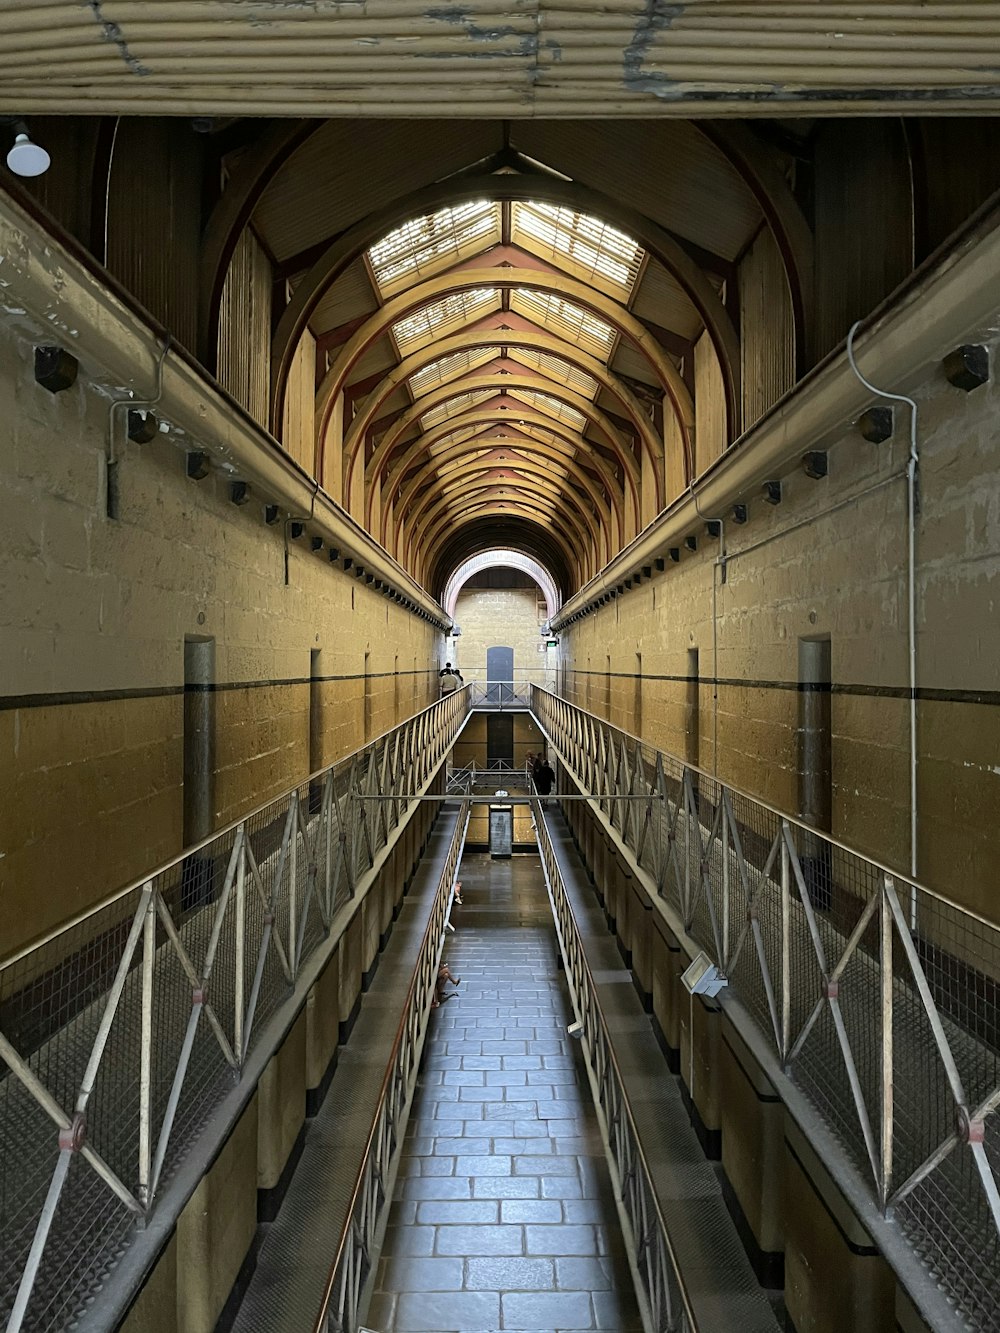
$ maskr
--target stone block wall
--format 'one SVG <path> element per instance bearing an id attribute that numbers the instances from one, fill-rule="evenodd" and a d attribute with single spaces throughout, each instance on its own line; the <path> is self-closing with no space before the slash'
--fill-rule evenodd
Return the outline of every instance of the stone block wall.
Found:
<path id="1" fill-rule="evenodd" d="M 186 477 L 185 454 L 199 443 L 170 430 L 144 446 L 130 443 L 117 416 L 119 517 L 108 519 L 103 481 L 110 406 L 82 369 L 75 387 L 54 396 L 34 383 L 32 344 L 8 328 L 0 329 L 0 417 L 5 423 L 0 475 L 5 517 L 0 536 L 0 958 L 177 853 L 183 846 L 184 638 L 209 637 L 215 641 L 215 768 L 211 826 L 219 828 L 306 777 L 312 752 L 327 765 L 437 698 L 438 632 L 327 558 L 287 536 L 284 522 L 265 524 L 263 495 L 238 508 L 229 501 L 229 475 L 218 467 L 202 482 Z M 317 668 L 319 734 L 310 745 L 310 675 Z"/>
<path id="2" fill-rule="evenodd" d="M 696 552 L 681 548 L 680 560 L 562 632 L 560 655 L 566 695 L 631 732 L 640 705 L 642 734 L 649 742 L 794 815 L 799 809 L 799 639 L 829 637 L 831 654 L 832 834 L 903 872 L 909 868 L 909 678 L 907 632 L 907 503 L 908 409 L 897 407 L 894 437 L 883 444 L 869 444 L 849 422 L 827 445 L 828 476 L 814 481 L 798 470 L 783 478 L 780 505 L 749 495 L 747 523 L 725 523 L 723 562 L 718 541 L 698 530 Z M 994 380 L 968 393 L 952 386 L 940 367 L 917 387 L 919 463 L 916 533 L 917 643 L 918 878 L 996 921 L 995 866 L 1000 849 L 1000 675 L 996 664 L 1000 642 L 1000 494 L 995 423 L 1000 409 L 1000 389 Z M 698 651 L 698 683 L 688 680 L 691 649 Z"/>
<path id="3" fill-rule="evenodd" d="M 545 603 L 540 590 L 533 588 L 488 589 L 482 588 L 464 588 L 456 602 L 455 619 L 462 628 L 462 634 L 455 642 L 456 660 L 466 680 L 486 678 L 487 648 L 496 645 L 511 646 L 514 651 L 514 682 L 531 680 L 543 685 L 554 677 L 553 661 L 554 650 L 539 651 L 541 640 L 539 629 L 546 619 Z"/>

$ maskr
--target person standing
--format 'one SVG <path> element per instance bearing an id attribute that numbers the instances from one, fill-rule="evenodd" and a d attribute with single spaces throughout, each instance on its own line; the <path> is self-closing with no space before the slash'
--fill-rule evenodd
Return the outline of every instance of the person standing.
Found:
<path id="1" fill-rule="evenodd" d="M 551 792 L 555 777 L 555 773 L 543 755 L 536 763 L 533 773 L 534 785 L 539 795 L 546 798 Z"/>

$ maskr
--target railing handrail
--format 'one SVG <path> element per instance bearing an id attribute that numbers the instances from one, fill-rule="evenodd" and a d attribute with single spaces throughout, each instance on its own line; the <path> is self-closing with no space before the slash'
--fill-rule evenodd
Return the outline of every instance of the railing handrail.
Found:
<path id="1" fill-rule="evenodd" d="M 198 842 L 188 846 L 172 857 L 146 871 L 121 888 L 114 891 L 20 948 L 0 961 L 0 973 L 95 915 L 106 910 L 117 902 L 142 889 L 144 884 L 173 870 L 217 841 L 236 831 L 240 825 L 246 823 L 273 805 L 288 801 L 303 786 L 323 780 L 336 769 L 350 765 L 362 754 L 398 730 L 399 725 L 410 724 L 462 694 L 468 688 L 464 685 L 405 718 L 403 722 L 373 738 L 357 749 L 342 756 L 328 765 L 311 773 L 214 831 Z"/>
<path id="2" fill-rule="evenodd" d="M 760 796 L 737 786 L 729 781 L 667 751 L 658 748 L 642 737 L 636 736 L 597 714 L 593 713 L 539 685 L 531 687 L 562 705 L 567 705 L 586 714 L 630 741 L 648 748 L 688 770 L 763 808 L 776 817 L 799 829 L 808 836 L 827 843 L 838 850 L 867 862 L 882 873 L 932 898 L 948 909 L 967 917 L 992 930 L 1000 930 L 1000 923 L 991 920 L 913 877 L 908 873 L 879 860 L 868 851 L 845 842 L 830 833 L 807 823 L 799 817 L 771 804 Z M 594 801 L 613 797 L 594 797 Z"/>
<path id="3" fill-rule="evenodd" d="M 618 1082 L 623 1108 L 631 1129 L 636 1151 L 649 1185 L 656 1217 L 691 1329 L 697 1333 L 698 1327 L 688 1289 L 660 1205 L 654 1182 L 655 1178 L 646 1157 L 627 1093 L 627 1087 L 618 1061 L 599 999 L 595 980 L 580 937 L 579 926 L 561 875 L 542 812 L 540 798 L 534 798 L 532 805 L 540 845 L 543 841 L 554 872 L 558 876 L 565 904 L 577 935 L 581 963 L 587 977 L 596 1012 L 602 1028 L 607 1055 Z M 546 878 L 550 875 L 544 853 L 541 858 Z"/>
<path id="4" fill-rule="evenodd" d="M 710 774 L 625 733 L 600 716 L 536 687 L 532 711 L 591 806 L 599 825 L 623 850 L 650 900 L 690 957 L 701 949 L 717 967 L 725 986 L 722 1003 L 796 1122 L 822 1150 L 834 1180 L 871 1233 L 926 1322 L 940 1329 L 979 1326 L 1000 1301 L 1000 1279 L 988 1259 L 1000 1233 L 1000 1173 L 988 1151 L 1000 1118 L 1000 926 Z M 650 805 L 645 821 L 629 803 L 637 794 Z"/>
<path id="5" fill-rule="evenodd" d="M 313 1326 L 314 1333 L 322 1333 L 335 1287 L 345 1248 L 349 1240 L 356 1206 L 363 1189 L 365 1173 L 379 1126 L 380 1116 L 390 1089 L 398 1055 L 405 1034 L 417 984 L 420 962 L 424 957 L 430 935 L 435 925 L 435 906 L 441 893 L 442 882 L 446 876 L 452 877 L 460 859 L 469 820 L 469 806 L 467 801 L 462 801 L 456 833 L 434 896 L 432 907 L 416 956 L 417 962 L 406 993 L 392 1046 L 387 1059 L 385 1073 L 374 1106 L 371 1124 L 362 1155 L 342 1230 L 330 1268 L 319 1311 Z M 454 855 L 456 842 L 458 846 L 458 857 Z"/>

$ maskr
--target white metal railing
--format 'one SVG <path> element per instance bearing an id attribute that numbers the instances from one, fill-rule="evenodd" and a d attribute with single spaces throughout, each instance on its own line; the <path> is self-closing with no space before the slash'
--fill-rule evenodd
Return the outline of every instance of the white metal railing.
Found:
<path id="1" fill-rule="evenodd" d="M 475 708 L 503 710 L 527 710 L 530 706 L 530 686 L 527 682 L 474 680 L 468 683 L 471 706 Z"/>
<path id="2" fill-rule="evenodd" d="M 463 805 L 440 878 L 389 1058 L 382 1086 L 374 1107 L 372 1125 L 342 1230 L 333 1249 L 333 1259 L 318 1315 L 313 1326 L 314 1333 L 358 1333 L 366 1296 L 366 1286 L 375 1258 L 381 1219 L 390 1198 L 390 1185 L 397 1150 L 405 1130 L 428 1025 L 456 877 L 468 828 L 469 808 L 467 801 Z"/>
<path id="3" fill-rule="evenodd" d="M 672 1247 L 668 1229 L 653 1187 L 653 1176 L 642 1149 L 626 1091 L 573 912 L 538 800 L 533 803 L 533 815 L 547 888 L 576 1018 L 582 1025 L 581 1038 L 616 1195 L 621 1202 L 621 1218 L 626 1246 L 632 1257 L 637 1282 L 636 1289 L 648 1329 L 678 1333 L 697 1333 L 697 1325 L 685 1281 Z"/>
<path id="4" fill-rule="evenodd" d="M 494 760 L 478 766 L 473 759 L 464 765 L 449 766 L 447 774 L 446 793 L 456 795 L 494 794 L 501 785 L 517 789 L 524 788 L 530 793 L 533 789 L 532 769 L 529 764 L 516 765 L 505 760 Z"/>
<path id="5" fill-rule="evenodd" d="M 103 1283 L 137 1223 L 147 1220 L 165 1184 L 197 1139 L 211 1113 L 244 1077 L 244 1067 L 268 1020 L 311 981 L 305 964 L 334 946 L 331 925 L 408 812 L 408 798 L 424 789 L 446 757 L 468 714 L 467 692 L 461 690 L 112 896 L 62 929 L 0 964 L 0 1318 L 8 1332 L 67 1326 Z M 396 799 L 369 801 L 376 794 Z"/>
<path id="6" fill-rule="evenodd" d="M 758 1024 L 782 1065 L 833 1131 L 865 1181 L 877 1208 L 897 1226 L 970 1327 L 994 1327 L 1000 1296 L 1000 933 L 995 925 L 839 842 L 656 749 L 536 686 L 531 707 L 575 781 L 594 801 L 687 934 L 714 959 L 734 996 Z"/>

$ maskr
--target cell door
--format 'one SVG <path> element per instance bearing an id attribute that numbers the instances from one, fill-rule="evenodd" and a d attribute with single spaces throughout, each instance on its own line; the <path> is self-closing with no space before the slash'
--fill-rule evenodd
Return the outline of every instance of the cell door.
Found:
<path id="1" fill-rule="evenodd" d="M 514 748 L 513 729 L 514 716 L 510 712 L 487 715 L 487 762 L 490 767 L 504 765 L 509 768 L 513 768 L 513 752 Z"/>
<path id="2" fill-rule="evenodd" d="M 514 649 L 508 646 L 495 646 L 487 648 L 487 702 L 501 705 L 513 697 L 513 667 Z"/>

